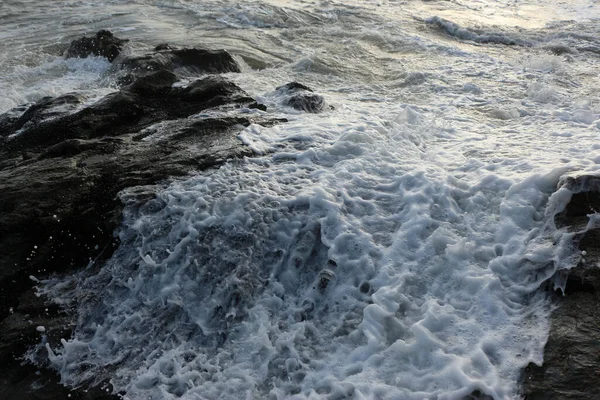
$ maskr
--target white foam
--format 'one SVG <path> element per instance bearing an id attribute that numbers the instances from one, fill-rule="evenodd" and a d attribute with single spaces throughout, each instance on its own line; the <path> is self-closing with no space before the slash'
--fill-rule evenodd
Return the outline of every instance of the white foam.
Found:
<path id="1" fill-rule="evenodd" d="M 79 304 L 82 317 L 75 337 L 53 351 L 51 359 L 68 385 L 109 378 L 116 390 L 125 390 L 128 398 L 163 397 L 237 398 L 242 397 L 304 398 L 349 393 L 368 399 L 379 395 L 412 399 L 436 396 L 457 400 L 477 389 L 498 399 L 513 396 L 520 369 L 530 362 L 540 363 L 549 309 L 537 286 L 554 272 L 564 257 L 553 243 L 552 211 L 545 208 L 563 170 L 518 183 L 490 174 L 472 185 L 452 177 L 434 164 L 424 164 L 427 118 L 409 106 L 387 121 L 372 117 L 331 125 L 323 115 L 312 122 L 312 140 L 301 143 L 307 149 L 297 149 L 296 129 L 302 129 L 304 118 L 270 129 L 249 128 L 241 135 L 250 141 L 280 146 L 271 157 L 229 163 L 218 170 L 171 185 L 145 206 L 127 208 L 121 248 L 99 275 L 80 279 L 76 291 L 65 294 L 53 289 L 56 282 L 47 282 L 44 291 L 60 298 L 67 295 Z M 102 303 L 85 301 L 87 294 L 102 292 Z M 78 372 L 84 363 L 88 372 Z M 337 122 L 349 116 L 338 115 Z"/>
<path id="2" fill-rule="evenodd" d="M 101 80 L 110 66 L 108 60 L 102 57 L 94 57 L 66 59 L 59 57 L 47 57 L 47 60 L 39 65 L 31 66 L 15 66 L 11 71 L 0 78 L 0 84 L 5 94 L 0 100 L 0 113 L 4 112 L 21 104 L 33 103 L 42 98 L 48 96 L 56 97 L 74 91 L 89 91 L 87 97 L 97 98 L 111 92 L 115 88 L 108 87 Z"/>
<path id="3" fill-rule="evenodd" d="M 538 82 L 533 82 L 527 89 L 526 94 L 530 99 L 544 103 L 550 103 L 554 102 L 558 100 L 558 95 L 556 91 L 552 86 L 544 85 Z"/>
<path id="4" fill-rule="evenodd" d="M 584 51 L 570 59 L 539 52 L 548 39 L 542 33 L 505 28 L 472 28 L 468 20 L 429 19 L 459 40 L 423 28 L 422 4 L 327 2 L 318 5 L 274 0 L 278 4 L 172 3 L 161 5 L 182 18 L 197 17 L 193 25 L 204 38 L 239 49 L 271 54 L 269 67 L 227 76 L 269 107 L 265 115 L 290 120 L 270 128 L 250 125 L 238 135 L 257 155 L 170 185 L 142 206 L 124 192 L 125 210 L 120 249 L 96 275 L 91 268 L 75 276 L 46 279 L 39 289 L 59 303 L 79 311 L 75 336 L 49 348 L 50 360 L 68 386 L 108 380 L 129 399 L 169 398 L 340 398 L 461 399 L 477 389 L 497 400 L 516 398 L 520 373 L 529 362 L 540 363 L 548 329 L 549 305 L 538 286 L 549 280 L 562 287 L 553 274 L 576 264 L 580 256 L 571 246 L 571 234 L 555 228 L 552 217 L 563 209 L 573 191 L 556 188 L 562 176 L 573 171 L 597 172 L 600 157 L 596 143 L 599 122 L 594 79 L 595 61 Z M 324 95 L 334 109 L 310 116 L 284 107 L 274 88 L 296 79 Z M 593 26 L 558 28 L 567 46 L 592 41 Z M 148 142 L 172 133 L 169 122 L 149 127 Z M 488 16 L 498 7 L 479 2 Z M 535 47 L 504 46 L 514 40 Z"/>
<path id="5" fill-rule="evenodd" d="M 565 69 L 562 58 L 552 55 L 536 55 L 534 56 L 528 56 L 523 62 L 523 67 L 527 69 L 531 69 L 549 73 L 562 73 Z"/>

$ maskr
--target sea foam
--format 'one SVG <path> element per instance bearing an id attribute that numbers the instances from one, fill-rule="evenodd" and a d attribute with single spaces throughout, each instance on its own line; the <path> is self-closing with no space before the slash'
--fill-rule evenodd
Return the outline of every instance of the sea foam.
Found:
<path id="1" fill-rule="evenodd" d="M 74 337 L 49 350 L 51 360 L 68 386 L 108 380 L 129 399 L 166 398 L 312 398 L 350 396 L 357 398 L 459 399 L 477 390 L 499 399 L 512 397 L 519 371 L 530 362 L 541 363 L 550 307 L 537 288 L 559 268 L 567 268 L 569 250 L 552 244 L 563 235 L 553 226 L 553 216 L 561 209 L 550 199 L 564 170 L 516 182 L 491 174 L 472 184 L 459 180 L 433 164 L 422 164 L 431 154 L 424 148 L 426 117 L 414 109 L 406 108 L 389 121 L 365 117 L 333 127 L 325 117 L 313 125 L 310 141 L 292 133 L 304 124 L 301 119 L 282 127 L 264 128 L 248 127 L 241 135 L 247 142 L 261 143 L 266 156 L 229 163 L 219 169 L 168 186 L 142 206 L 123 194 L 127 206 L 119 250 L 97 274 L 86 271 L 72 278 L 74 289 L 65 292 L 64 280 L 47 280 L 40 290 L 58 300 L 70 298 L 80 311 Z"/>
<path id="2" fill-rule="evenodd" d="M 134 188 L 121 194 L 126 205 L 119 233 L 122 245 L 101 268 L 92 264 L 78 275 L 50 277 L 39 284 L 39 291 L 78 314 L 73 336 L 47 346 L 50 360 L 67 386 L 109 382 L 128 399 L 350 398 L 429 399 L 460 399 L 475 391 L 500 399 L 516 398 L 520 371 L 531 362 L 540 364 L 548 330 L 549 303 L 539 287 L 547 282 L 564 289 L 557 270 L 573 268 L 579 259 L 570 242 L 573 234 L 554 226 L 554 216 L 563 210 L 575 188 L 559 187 L 562 176 L 581 169 L 597 173 L 600 156 L 595 142 L 600 123 L 594 85 L 597 46 L 596 24 L 563 23 L 545 30 L 473 25 L 478 13 L 460 3 L 446 5 L 463 16 L 455 23 L 453 14 L 436 17 L 435 2 L 323 2 L 318 4 L 278 1 L 239 5 L 228 2 L 159 2 L 159 11 L 136 3 L 132 12 L 103 17 L 119 26 L 140 26 L 134 33 L 149 43 L 165 37 L 188 44 L 230 48 L 261 67 L 226 77 L 268 106 L 267 113 L 290 120 L 275 127 L 248 126 L 238 137 L 255 152 L 255 156 L 163 186 L 152 200 L 140 204 Z M 8 102 L 0 103 L 0 109 L 73 90 L 112 90 L 103 75 L 107 65 L 96 59 L 66 60 L 49 57 L 30 67 L 9 69 Z M 323 94 L 332 108 L 319 115 L 308 115 L 282 107 L 274 87 L 297 79 Z M 492 2 L 478 2 L 477 8 L 525 21 L 528 15 L 495 8 Z M 170 133 L 169 122 L 152 126 L 148 141 Z M 545 46 L 557 40 L 573 53 L 554 55 Z M 88 16 L 69 16 L 74 22 L 87 24 Z M 132 16 L 147 10 L 144 25 Z"/>

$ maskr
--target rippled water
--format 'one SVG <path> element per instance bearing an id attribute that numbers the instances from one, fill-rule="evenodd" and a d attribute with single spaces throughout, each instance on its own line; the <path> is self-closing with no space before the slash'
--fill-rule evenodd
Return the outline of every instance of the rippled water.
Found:
<path id="1" fill-rule="evenodd" d="M 274 398 L 460 399 L 476 390 L 498 399 L 518 398 L 518 382 L 523 368 L 532 361 L 540 364 L 548 329 L 549 305 L 537 288 L 559 269 L 572 267 L 579 257 L 569 246 L 569 235 L 553 226 L 553 217 L 570 198 L 567 189 L 554 192 L 563 174 L 597 170 L 600 154 L 596 138 L 600 129 L 598 3 L 584 0 L 548 5 L 540 1 L 355 1 L 174 1 L 94 2 L 4 1 L 0 8 L 0 111 L 50 95 L 80 90 L 92 99 L 114 90 L 108 63 L 104 59 L 63 60 L 61 50 L 70 40 L 105 27 L 131 40 L 130 52 L 139 53 L 160 42 L 228 49 L 245 65 L 242 73 L 226 75 L 268 107 L 268 113 L 289 119 L 288 123 L 270 128 L 250 126 L 240 136 L 258 155 L 173 183 L 161 190 L 156 200 L 142 206 L 129 204 L 119 234 L 123 244 L 99 274 L 49 279 L 40 290 L 58 301 L 73 302 L 80 310 L 75 335 L 51 350 L 50 359 L 68 385 L 107 380 L 128 399 L 168 398 L 205 399 Z M 318 115 L 299 113 L 282 106 L 275 87 L 296 79 L 323 94 L 333 109 Z"/>

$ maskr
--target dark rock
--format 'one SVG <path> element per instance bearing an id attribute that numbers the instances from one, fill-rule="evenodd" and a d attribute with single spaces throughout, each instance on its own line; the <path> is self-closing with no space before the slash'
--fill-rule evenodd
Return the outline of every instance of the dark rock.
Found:
<path id="1" fill-rule="evenodd" d="M 219 73 L 240 72 L 240 67 L 231 54 L 225 50 L 214 50 L 190 48 L 178 49 L 173 49 L 167 45 L 165 46 L 160 46 L 160 50 L 141 56 L 127 56 L 117 62 L 122 76 L 118 79 L 121 84 L 126 85 L 136 80 L 140 77 L 159 70 L 165 70 L 181 75 L 215 74 Z"/>
<path id="2" fill-rule="evenodd" d="M 587 216 L 589 214 L 593 214 L 600 211 L 600 177 L 587 175 L 576 177 L 568 177 L 562 182 L 562 186 L 570 190 L 573 194 L 564 212 L 558 216 L 562 225 L 568 225 L 568 219 Z M 562 220 L 563 218 L 567 220 L 566 222 Z"/>
<path id="3" fill-rule="evenodd" d="M 171 88 L 174 76 L 171 72 L 161 70 L 145 76 L 118 92 L 108 95 L 98 102 L 75 113 L 43 122 L 20 133 L 13 139 L 4 143 L 5 150 L 12 154 L 26 150 L 47 151 L 47 146 L 52 146 L 70 139 L 95 139 L 107 136 L 117 136 L 134 131 L 138 131 L 145 127 L 160 121 L 184 118 L 206 109 L 223 106 L 238 107 L 242 105 L 248 106 L 256 102 L 237 86 L 219 76 L 208 76 L 192 83 L 186 88 Z M 7 134 L 15 133 L 14 129 Z"/>
<path id="4" fill-rule="evenodd" d="M 267 107 L 263 104 L 260 104 L 256 102 L 249 105 L 248 108 L 253 109 L 258 109 L 262 111 L 267 111 Z"/>
<path id="5" fill-rule="evenodd" d="M 278 91 L 286 91 L 290 92 L 295 91 L 304 91 L 313 92 L 313 90 L 307 86 L 297 82 L 291 82 L 284 85 L 280 86 L 275 89 Z"/>
<path id="6" fill-rule="evenodd" d="M 322 95 L 314 93 L 313 90 L 306 86 L 297 82 L 292 82 L 276 88 L 276 90 L 283 98 L 283 104 L 298 110 L 313 113 L 318 113 L 324 110 L 325 106 L 325 100 Z"/>
<path id="7" fill-rule="evenodd" d="M 186 102 L 214 103 L 214 105 L 206 106 L 205 108 L 227 103 L 251 103 L 255 101 L 249 97 L 234 84 L 217 76 L 210 76 L 210 77 L 195 81 L 185 88 L 178 91 L 176 95 Z"/>
<path id="8" fill-rule="evenodd" d="M 128 39 L 120 39 L 116 37 L 108 30 L 99 30 L 94 37 L 85 37 L 72 41 L 64 56 L 68 58 L 84 58 L 92 55 L 105 57 L 111 62 L 117 58 L 121 52 L 124 44 L 128 42 Z"/>
<path id="9" fill-rule="evenodd" d="M 488 395 L 483 392 L 479 390 L 476 390 L 467 396 L 462 399 L 465 400 L 494 400 L 493 396 Z"/>
<path id="10" fill-rule="evenodd" d="M 596 214 L 600 207 L 600 177 L 592 176 L 582 176 L 575 178 L 568 178 L 561 184 L 573 192 L 571 199 L 565 210 L 555 217 L 557 225 L 567 227 L 572 232 L 584 232 L 574 236 L 574 243 L 582 252 L 582 261 L 574 268 L 568 271 L 558 271 L 566 277 L 565 293 L 555 292 L 552 295 L 557 308 L 552 314 L 549 338 L 544 350 L 544 361 L 542 366 L 530 364 L 525 371 L 523 390 L 527 400 L 547 400 L 592 399 L 597 397 L 600 390 L 600 267 L 600 228 L 585 230 L 590 214 Z"/>
<path id="11" fill-rule="evenodd" d="M 154 96 L 169 92 L 172 86 L 178 79 L 174 73 L 166 70 L 159 70 L 159 71 L 141 77 L 131 84 L 127 89 L 131 92 L 142 95 L 147 95 Z"/>
<path id="12" fill-rule="evenodd" d="M 25 124 L 37 124 L 45 120 L 69 113 L 77 107 L 81 103 L 81 99 L 76 94 L 66 94 L 58 97 L 45 97 L 41 99 L 33 105 L 25 109 L 20 117 L 11 117 L 10 114 L 0 118 L 0 127 L 0 136 L 6 136 L 24 127 Z"/>
<path id="13" fill-rule="evenodd" d="M 15 366 L 15 360 L 19 360 L 31 344 L 44 341 L 44 336 L 56 342 L 61 338 L 70 336 L 70 330 L 71 318 L 60 310 L 58 306 L 46 304 L 43 298 L 37 296 L 31 291 L 26 291 L 20 298 L 17 306 L 4 321 L 0 322 L 0 330 L 3 334 L 0 344 L 0 372 L 0 386 L 2 390 L 2 398 L 16 400 L 76 399 L 87 400 L 97 399 L 106 400 L 115 400 L 120 397 L 110 394 L 110 387 L 98 387 L 80 391 L 67 388 L 59 383 L 59 378 L 54 371 L 43 368 L 39 368 L 29 364 L 22 364 L 17 368 L 9 368 L 5 366 Z M 38 325 L 44 327 L 43 333 L 37 330 Z"/>
<path id="14" fill-rule="evenodd" d="M 170 45 L 167 43 L 162 43 L 156 46 L 155 45 L 154 51 L 157 51 L 170 50 L 177 48 Z"/>
<path id="15" fill-rule="evenodd" d="M 140 77 L 159 70 L 174 71 L 175 68 L 168 53 L 164 52 L 158 52 L 137 56 L 128 56 L 124 57 L 116 63 L 115 68 L 119 70 L 121 76 L 118 77 L 120 85 L 128 85 Z"/>
<path id="16" fill-rule="evenodd" d="M 0 144 L 4 141 L 9 132 L 14 131 L 13 127 L 26 110 L 27 111 L 29 107 L 26 105 L 21 105 L 13 109 L 4 114 L 0 115 Z"/>
<path id="17" fill-rule="evenodd" d="M 83 145 L 84 141 L 77 139 L 69 139 L 49 147 L 48 149 L 38 156 L 39 159 L 59 157 L 67 157 L 76 155 L 83 151 Z"/>
<path id="18" fill-rule="evenodd" d="M 281 122 L 247 114 L 234 115 L 230 112 L 241 107 L 258 107 L 257 103 L 236 85 L 219 76 L 208 75 L 184 87 L 172 87 L 178 79 L 173 71 L 174 57 L 179 57 L 182 63 L 205 63 L 206 68 L 221 68 L 221 63 L 197 59 L 202 52 L 188 51 L 173 53 L 168 50 L 163 54 L 172 66 L 141 74 L 126 87 L 81 110 L 72 110 L 81 103 L 75 95 L 43 99 L 26 110 L 0 116 L 0 223 L 0 366 L 0 383 L 3 395 L 11 399 L 64 398 L 114 398 L 95 388 L 71 392 L 59 385 L 53 372 L 21 364 L 21 356 L 28 347 L 40 344 L 42 335 L 34 328 L 39 325 L 46 326 L 47 340 L 53 344 L 62 337 L 69 336 L 70 316 L 59 312 L 34 295 L 32 276 L 42 277 L 91 265 L 97 269 L 112 253 L 119 243 L 113 232 L 120 225 L 122 205 L 117 193 L 126 188 L 153 185 L 168 179 L 215 166 L 229 159 L 252 154 L 236 137 L 242 128 L 254 123 L 269 125 Z M 208 109 L 229 112 L 223 117 L 187 118 Z"/>
<path id="19" fill-rule="evenodd" d="M 175 68 L 189 68 L 191 72 L 208 73 L 240 72 L 240 67 L 230 54 L 224 50 L 212 50 L 191 48 L 193 49 L 176 49 L 170 51 Z"/>

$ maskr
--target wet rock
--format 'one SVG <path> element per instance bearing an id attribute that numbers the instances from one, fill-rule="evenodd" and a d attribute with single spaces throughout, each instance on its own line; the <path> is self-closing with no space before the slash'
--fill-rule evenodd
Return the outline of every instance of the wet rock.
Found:
<path id="1" fill-rule="evenodd" d="M 157 51 L 170 50 L 177 48 L 170 45 L 167 43 L 162 43 L 156 46 L 155 45 L 154 51 Z"/>
<path id="2" fill-rule="evenodd" d="M 159 70 L 163 70 L 173 72 L 180 76 L 185 76 L 203 74 L 210 74 L 234 72 L 241 72 L 240 67 L 231 54 L 225 50 L 215 50 L 192 48 L 177 49 L 167 45 L 160 45 L 156 47 L 154 52 L 139 56 L 127 56 L 118 61 L 116 66 L 120 71 L 121 75 L 119 81 L 122 85 L 126 85 L 140 78 L 140 77 Z"/>
<path id="3" fill-rule="evenodd" d="M 127 87 L 128 91 L 141 95 L 147 95 L 154 96 L 162 94 L 166 94 L 170 91 L 172 86 L 178 79 L 174 73 L 167 70 L 161 70 L 141 77 Z"/>
<path id="4" fill-rule="evenodd" d="M 596 215 L 600 208 L 600 177 L 588 175 L 566 179 L 563 185 L 572 191 L 573 195 L 565 210 L 555 218 L 557 225 L 567 227 L 572 232 L 584 232 L 574 236 L 574 242 L 582 253 L 580 263 L 570 270 L 560 272 L 566 280 L 564 295 L 561 291 L 552 293 L 553 300 L 557 308 L 552 314 L 549 338 L 544 350 L 544 361 L 542 366 L 530 364 L 524 373 L 523 391 L 527 400 L 550 400 L 589 399 L 596 398 L 600 386 L 600 229 L 596 228 L 584 231 L 589 219 L 588 215 Z"/>
<path id="5" fill-rule="evenodd" d="M 11 118 L 10 114 L 0 117 L 0 126 L 0 135 L 8 135 L 22 128 L 27 124 L 34 125 L 48 119 L 55 118 L 73 111 L 82 101 L 78 95 L 74 94 L 67 94 L 57 97 L 44 97 L 30 107 L 26 108 L 22 114 L 18 117 L 14 116 Z"/>
<path id="6" fill-rule="evenodd" d="M 255 103 L 255 101 L 236 85 L 219 76 L 208 76 L 198 80 L 183 88 L 170 86 L 176 78 L 171 72 L 161 70 L 145 76 L 118 92 L 110 94 L 98 102 L 75 113 L 45 121 L 21 132 L 11 140 L 6 142 L 4 147 L 11 155 L 15 152 L 30 151 L 46 151 L 47 147 L 72 139 L 98 139 L 106 136 L 115 137 L 142 129 L 160 121 L 184 118 L 210 108 L 222 107 L 237 108 Z M 16 133 L 15 126 L 5 134 L 11 135 Z"/>
<path id="7" fill-rule="evenodd" d="M 120 398 L 111 394 L 108 386 L 77 391 L 59 384 L 59 378 L 54 371 L 19 362 L 15 368 L 15 360 L 19 360 L 32 343 L 40 343 L 49 338 L 56 341 L 61 338 L 70 336 L 70 330 L 71 318 L 65 314 L 56 306 L 46 304 L 43 298 L 38 297 L 31 291 L 26 291 L 19 299 L 18 306 L 13 309 L 8 317 L 0 323 L 0 330 L 3 336 L 0 342 L 0 368 L 2 372 L 0 376 L 0 386 L 2 390 L 2 398 L 14 400 L 76 399 L 85 400 L 115 400 Z M 43 329 L 37 328 L 43 325 Z"/>
<path id="8" fill-rule="evenodd" d="M 115 194 L 125 187 L 150 184 L 172 176 L 186 175 L 190 170 L 206 168 L 229 158 L 251 154 L 235 136 L 239 130 L 253 122 L 271 124 L 276 122 L 246 116 L 196 119 L 186 118 L 209 108 L 233 109 L 251 104 L 255 101 L 234 84 L 217 76 L 210 76 L 197 81 L 185 88 L 171 88 L 169 77 L 159 72 L 156 80 L 148 78 L 77 112 L 29 126 L 0 147 L 0 159 L 5 161 L 0 167 L 0 265 L 11 267 L 0 269 L 0 282 L 4 283 L 20 271 L 29 270 L 39 263 L 46 271 L 85 264 L 113 245 L 112 231 L 118 223 L 119 203 Z M 20 123 L 4 134 L 13 135 Z M 151 126 L 160 122 L 165 130 Z M 6 307 L 15 299 L 7 299 Z M 142 91 L 143 96 L 130 90 Z"/>
<path id="9" fill-rule="evenodd" d="M 240 67 L 230 54 L 225 50 L 212 50 L 191 48 L 180 49 L 170 50 L 171 59 L 176 68 L 190 68 L 192 72 L 211 73 L 236 72 L 240 72 Z"/>
<path id="10" fill-rule="evenodd" d="M 255 101 L 249 97 L 234 84 L 219 77 L 212 76 L 194 82 L 186 87 L 177 92 L 177 96 L 187 102 L 208 102 L 217 104 L 225 102 L 236 103 L 251 103 Z"/>
<path id="11" fill-rule="evenodd" d="M 475 390 L 470 394 L 462 399 L 465 400 L 494 400 L 492 396 L 488 395 L 483 392 L 479 390 Z"/>
<path id="12" fill-rule="evenodd" d="M 313 90 L 306 86 L 297 82 L 292 82 L 276 88 L 276 92 L 283 97 L 283 104 L 298 110 L 313 113 L 318 113 L 323 111 L 325 107 L 325 100 L 322 95 L 314 93 Z"/>
<path id="13" fill-rule="evenodd" d="M 122 39 L 115 37 L 109 30 L 101 30 L 91 37 L 85 37 L 72 41 L 68 49 L 66 50 L 65 55 L 68 58 L 84 58 L 92 55 L 105 57 L 111 62 L 117 58 L 123 49 L 124 44 L 128 42 L 128 39 Z"/>
<path id="14" fill-rule="evenodd" d="M 0 384 L 11 399 L 64 398 L 101 398 L 105 390 L 83 388 L 73 393 L 59 385 L 53 372 L 21 364 L 21 357 L 27 348 L 47 340 L 53 343 L 68 335 L 72 316 L 46 310 L 50 307 L 34 295 L 34 278 L 90 266 L 98 269 L 120 243 L 113 233 L 120 223 L 122 206 L 118 193 L 124 189 L 159 184 L 164 180 L 216 166 L 230 159 L 253 154 L 237 137 L 240 130 L 253 123 L 271 125 L 282 121 L 264 118 L 260 114 L 236 113 L 237 109 L 257 107 L 256 101 L 235 84 L 217 75 L 202 76 L 185 87 L 173 86 L 178 80 L 177 66 L 202 65 L 203 72 L 233 70 L 233 64 L 211 58 L 211 52 L 167 49 L 158 53 L 168 59 L 167 67 L 135 75 L 129 85 L 84 108 L 76 95 L 45 98 L 30 107 L 0 116 L 0 322 Z M 109 38 L 115 46 L 125 42 L 105 33 L 74 42 L 69 52 L 70 56 L 85 56 L 85 50 L 113 58 L 115 52 L 107 45 Z M 210 109 L 212 117 L 196 115 Z M 35 329 L 44 325 L 44 333 Z"/>
<path id="15" fill-rule="evenodd" d="M 59 157 L 67 157 L 76 155 L 82 152 L 84 149 L 93 147 L 95 143 L 87 143 L 85 141 L 78 139 L 69 139 L 52 146 L 51 146 L 37 157 L 40 159 Z"/>
<path id="16" fill-rule="evenodd" d="M 586 175 L 566 178 L 563 183 L 563 187 L 567 188 L 573 192 L 573 194 L 564 212 L 557 216 L 559 223 L 563 226 L 572 225 L 572 218 L 587 217 L 587 215 L 600 212 L 600 176 Z"/>
<path id="17" fill-rule="evenodd" d="M 290 92 L 297 91 L 304 91 L 313 92 L 313 90 L 309 88 L 309 87 L 298 82 L 291 82 L 284 85 L 280 86 L 275 89 L 278 91 L 286 91 Z"/>
<path id="18" fill-rule="evenodd" d="M 551 44 L 543 47 L 542 48 L 556 55 L 573 54 L 575 53 L 575 50 L 570 47 L 566 45 L 558 44 Z"/>

